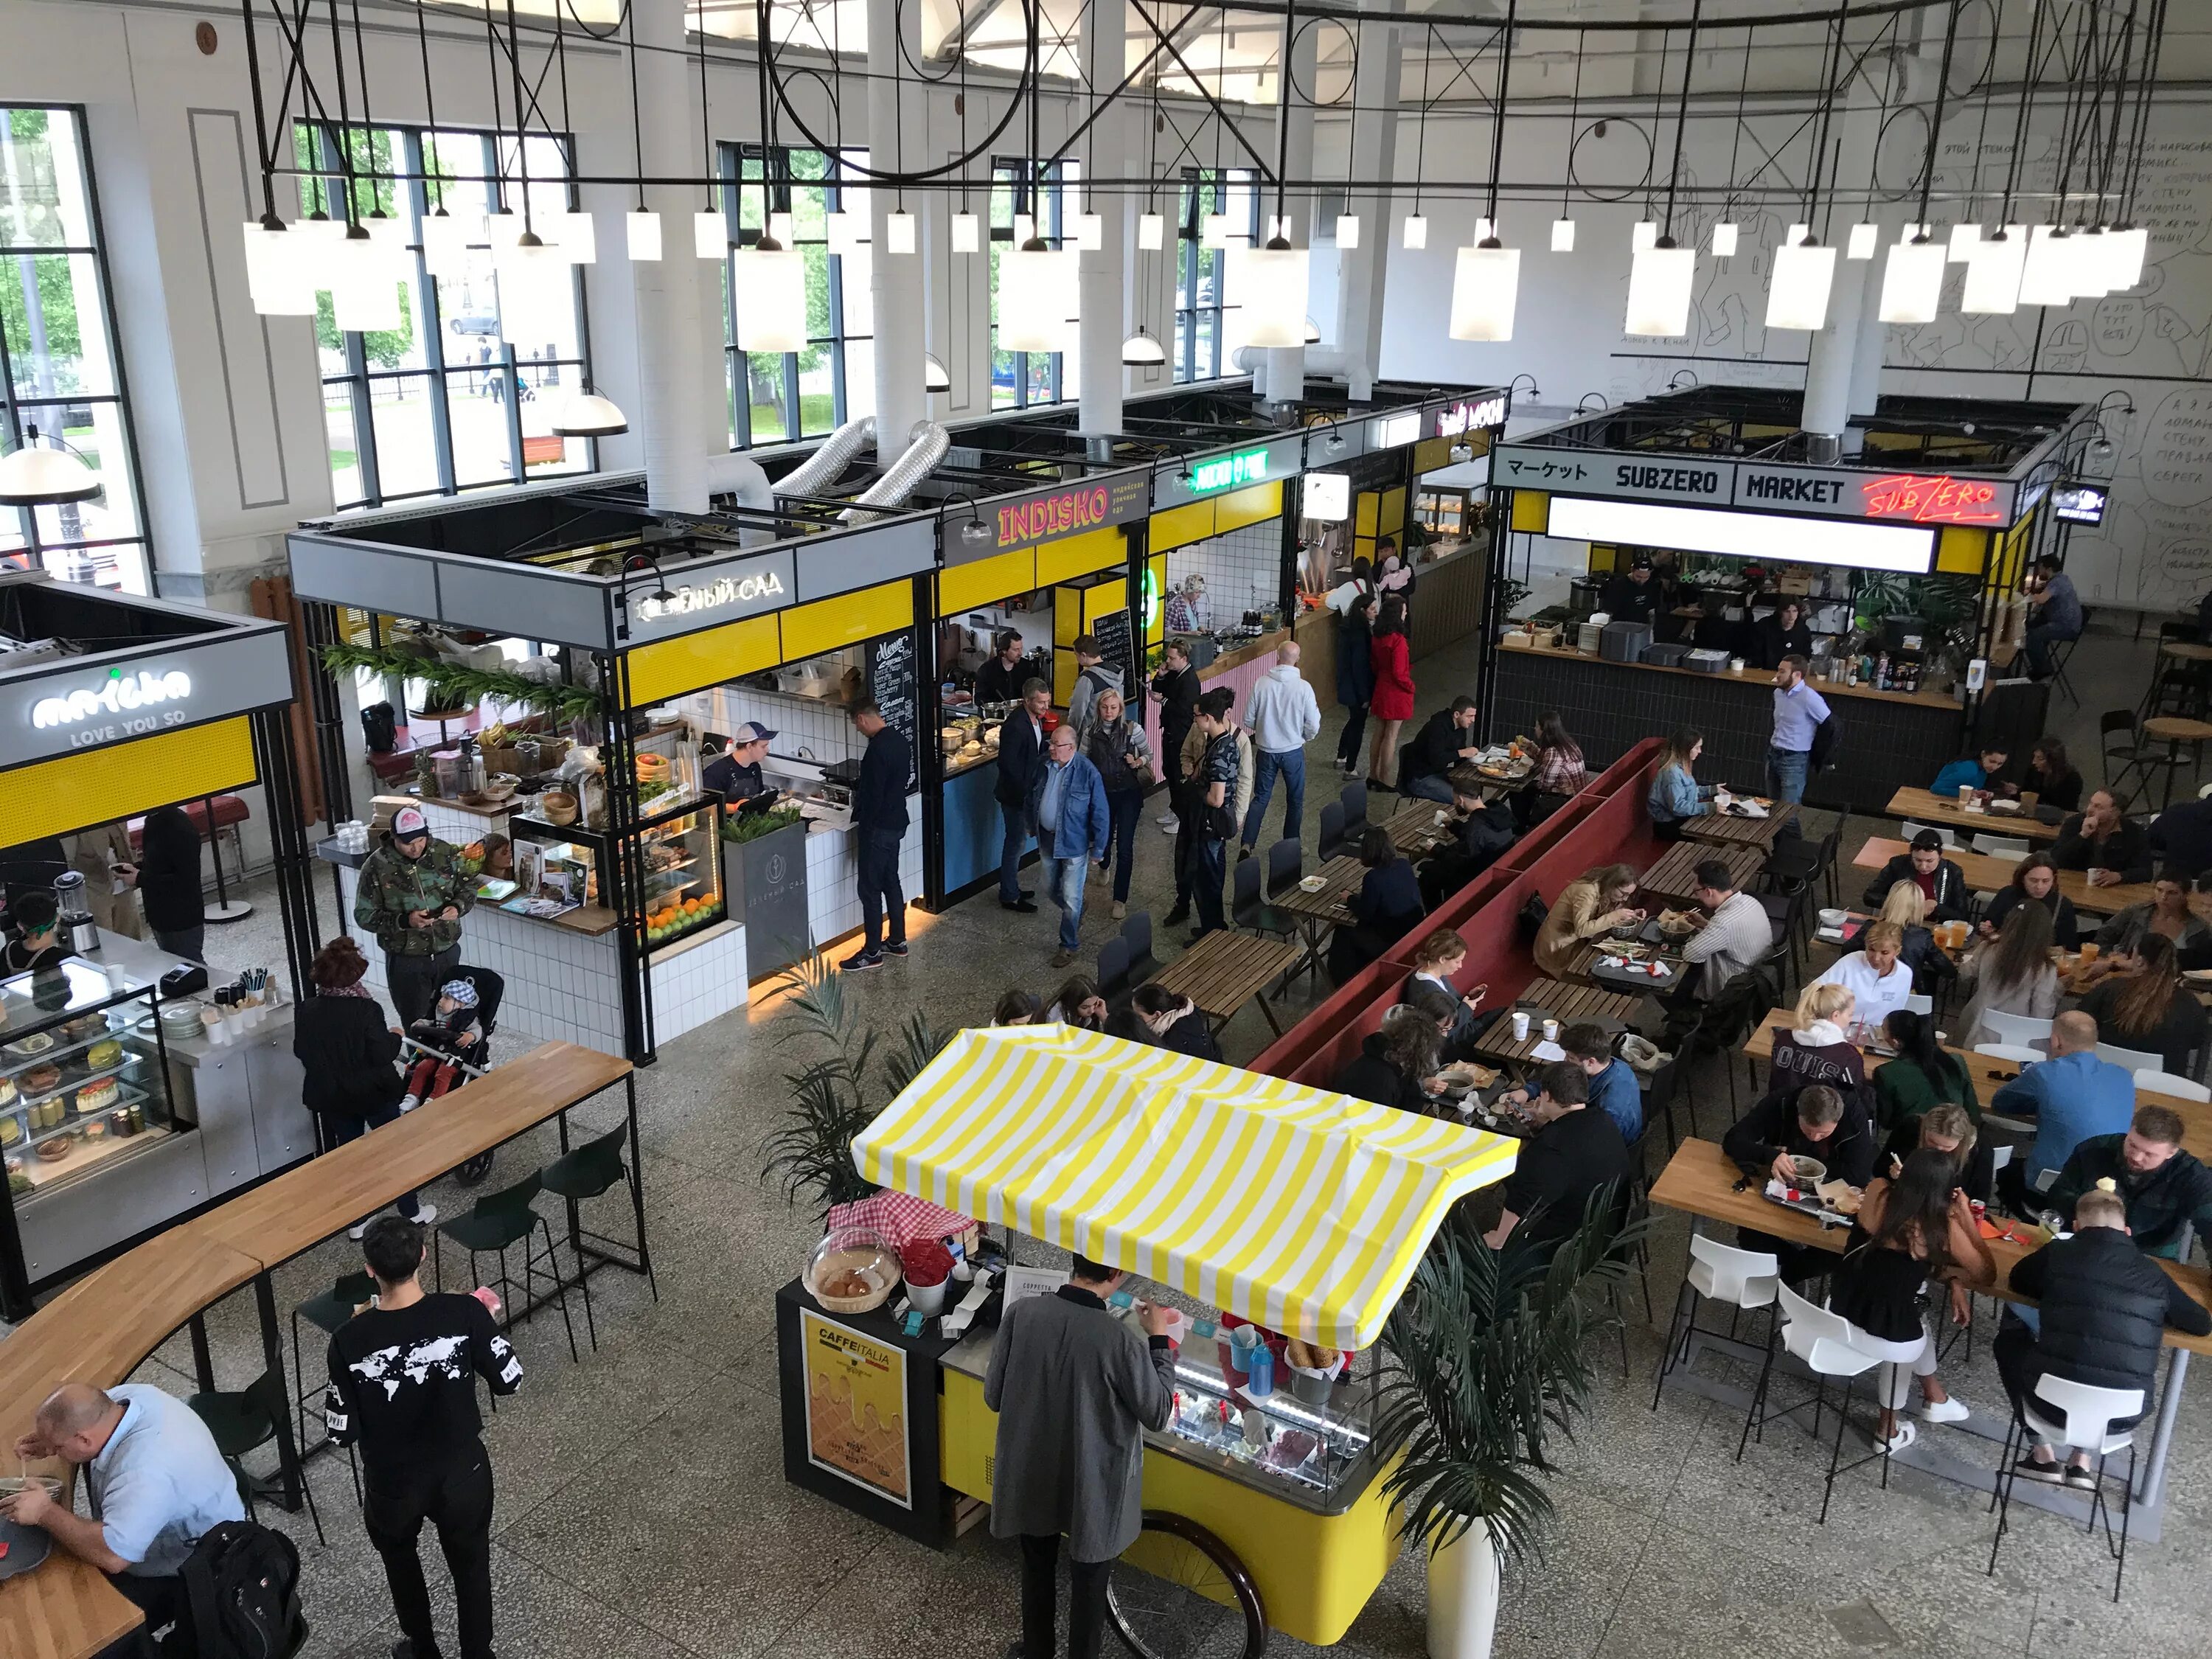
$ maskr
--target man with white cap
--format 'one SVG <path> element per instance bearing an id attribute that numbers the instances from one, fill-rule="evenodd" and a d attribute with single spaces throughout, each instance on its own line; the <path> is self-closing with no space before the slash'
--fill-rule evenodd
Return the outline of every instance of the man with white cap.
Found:
<path id="1" fill-rule="evenodd" d="M 386 988 L 404 1028 L 429 1015 L 439 986 L 455 976 L 460 966 L 460 918 L 474 906 L 476 889 L 455 846 L 432 837 L 421 809 L 409 805 L 396 812 L 386 843 L 371 854 L 360 872 L 354 919 L 374 935 L 385 956 Z"/>
<path id="2" fill-rule="evenodd" d="M 731 806 L 763 796 L 774 796 L 777 793 L 765 783 L 763 766 L 770 742 L 779 732 L 751 720 L 740 724 L 731 735 L 726 750 L 708 761 L 702 773 L 702 787 L 722 794 Z"/>

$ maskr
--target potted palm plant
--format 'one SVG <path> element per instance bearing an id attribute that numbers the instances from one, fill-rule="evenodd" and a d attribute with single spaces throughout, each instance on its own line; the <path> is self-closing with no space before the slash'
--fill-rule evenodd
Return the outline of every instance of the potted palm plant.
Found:
<path id="1" fill-rule="evenodd" d="M 1553 1437 L 1571 1437 L 1574 1419 L 1585 1409 L 1595 1373 L 1591 1341 L 1619 1320 L 1604 1291 L 1621 1281 L 1644 1224 L 1621 1224 L 1609 1188 L 1595 1195 L 1579 1228 L 1555 1247 L 1531 1242 L 1526 1224 L 1494 1249 L 1461 1206 L 1439 1230 L 1389 1319 L 1377 1383 L 1376 1449 L 1386 1462 L 1395 1459 L 1384 1491 L 1397 1506 L 1401 1535 L 1428 1551 L 1428 1651 L 1431 1659 L 1487 1659 L 1495 1627 L 1502 1563 L 1530 1555 L 1554 1509 L 1546 1485 Z"/>

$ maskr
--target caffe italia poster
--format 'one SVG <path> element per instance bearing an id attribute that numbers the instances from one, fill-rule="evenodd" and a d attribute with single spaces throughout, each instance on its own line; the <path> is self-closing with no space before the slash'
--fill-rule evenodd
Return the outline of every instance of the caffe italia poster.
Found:
<path id="1" fill-rule="evenodd" d="M 817 1466 L 904 1508 L 912 1509 L 910 1455 L 905 1418 L 906 1381 L 904 1352 L 808 1310 L 801 1310 L 802 1361 L 806 1395 L 809 1460 Z"/>

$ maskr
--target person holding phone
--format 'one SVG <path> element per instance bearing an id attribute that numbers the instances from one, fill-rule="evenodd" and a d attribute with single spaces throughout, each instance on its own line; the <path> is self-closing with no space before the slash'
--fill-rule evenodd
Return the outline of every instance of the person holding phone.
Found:
<path id="1" fill-rule="evenodd" d="M 132 939 L 143 938 L 137 854 L 131 847 L 126 826 L 119 821 L 84 830 L 68 838 L 71 866 L 85 877 L 85 894 L 96 924 L 104 930 Z"/>

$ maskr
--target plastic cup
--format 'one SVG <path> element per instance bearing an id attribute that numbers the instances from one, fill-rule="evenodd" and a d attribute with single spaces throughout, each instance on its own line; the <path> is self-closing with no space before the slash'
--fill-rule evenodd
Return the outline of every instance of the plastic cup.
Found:
<path id="1" fill-rule="evenodd" d="M 2079 959 L 2081 965 L 2085 966 L 2097 960 L 2100 949 L 2100 945 L 2094 939 L 2081 944 Z"/>
<path id="2" fill-rule="evenodd" d="M 1741 674 L 1746 672 L 1747 665 L 1746 659 L 1740 657 L 1731 657 L 1729 665 L 1730 673 Z"/>
<path id="3" fill-rule="evenodd" d="M 1542 1024 L 1543 1039 L 1548 1042 L 1556 1042 L 1559 1033 L 1559 1023 L 1555 1019 L 1547 1018 Z"/>
<path id="4" fill-rule="evenodd" d="M 1516 1011 L 1511 1016 L 1513 1035 L 1516 1041 L 1525 1040 L 1528 1034 L 1530 1024 L 1530 1017 L 1525 1011 Z"/>

